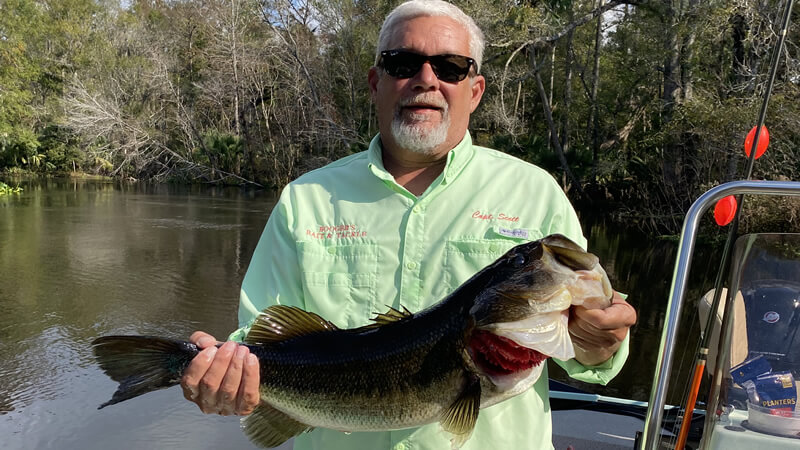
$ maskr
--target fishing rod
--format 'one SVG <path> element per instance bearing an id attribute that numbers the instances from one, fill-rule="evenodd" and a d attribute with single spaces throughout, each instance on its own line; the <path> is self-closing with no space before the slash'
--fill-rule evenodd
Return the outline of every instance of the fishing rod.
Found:
<path id="1" fill-rule="evenodd" d="M 729 262 L 731 249 L 738 231 L 741 212 L 743 208 L 743 195 L 739 194 L 734 198 L 730 196 L 720 200 L 715 207 L 715 218 L 720 226 L 731 224 L 723 250 L 722 259 L 716 277 L 712 296 L 713 300 L 709 312 L 696 359 L 696 364 L 690 387 L 689 395 L 675 448 L 681 450 L 685 448 L 692 417 L 708 355 L 709 345 L 719 306 L 722 296 L 721 292 L 723 280 Z M 788 32 L 788 26 L 793 6 L 793 0 L 788 0 L 784 12 L 778 41 L 773 52 L 768 82 L 765 94 L 758 117 L 758 125 L 751 130 L 745 141 L 745 151 L 748 157 L 745 180 L 750 180 L 755 160 L 765 151 L 769 140 L 769 135 L 764 123 L 769 100 L 772 92 L 776 75 L 778 64 Z M 710 401 L 707 405 L 706 414 L 714 414 L 716 407 L 716 402 Z M 736 294 L 729 289 L 726 296 L 726 302 L 732 302 Z M 762 146 L 758 146 L 762 134 L 765 138 Z"/>

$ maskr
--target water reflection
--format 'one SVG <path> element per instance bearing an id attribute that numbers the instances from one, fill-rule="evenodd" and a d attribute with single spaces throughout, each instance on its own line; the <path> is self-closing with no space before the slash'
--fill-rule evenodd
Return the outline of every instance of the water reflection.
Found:
<path id="1" fill-rule="evenodd" d="M 0 205 L 0 357 L 0 431 L 6 448 L 108 448 L 122 444 L 127 448 L 236 446 L 250 448 L 235 418 L 205 417 L 181 397 L 180 390 L 167 390 L 117 408 L 95 410 L 113 392 L 116 385 L 96 368 L 88 343 L 101 334 L 128 333 L 186 336 L 195 329 L 206 329 L 222 338 L 235 327 L 238 288 L 274 200 L 273 194 L 232 189 L 136 185 L 89 182 L 48 180 L 23 183 L 23 194 L 6 197 Z"/>
<path id="2" fill-rule="evenodd" d="M 6 448 L 181 448 L 252 447 L 239 429 L 236 418 L 205 416 L 183 399 L 179 389 L 164 390 L 98 412 L 95 407 L 109 398 L 116 385 L 98 370 L 91 356 L 89 342 L 98 335 L 120 333 L 186 336 L 196 329 L 204 329 L 222 338 L 235 327 L 238 289 L 275 197 L 269 193 L 219 188 L 45 180 L 22 183 L 23 194 L 0 197 L 0 307 L 0 430 Z M 591 250 L 600 256 L 617 290 L 628 293 L 641 318 L 633 331 L 631 356 L 622 374 L 606 388 L 581 384 L 586 390 L 641 400 L 648 398 L 677 244 L 654 240 L 599 223 L 586 223 Z M 692 285 L 707 287 L 717 267 L 705 265 L 709 251 L 701 247 L 696 255 Z M 688 317 L 683 320 L 681 342 L 696 343 L 697 327 Z M 692 346 L 675 365 L 688 372 L 695 351 Z M 553 368 L 550 374 L 563 379 L 560 370 Z M 699 287 L 688 298 L 699 297 Z"/>

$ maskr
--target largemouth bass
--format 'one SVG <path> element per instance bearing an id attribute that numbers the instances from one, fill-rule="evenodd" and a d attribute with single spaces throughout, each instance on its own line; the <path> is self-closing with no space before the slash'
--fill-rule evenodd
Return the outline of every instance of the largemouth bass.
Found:
<path id="1" fill-rule="evenodd" d="M 244 342 L 260 361 L 260 405 L 242 421 L 245 432 L 258 446 L 275 447 L 294 436 L 318 426 L 347 432 L 393 430 L 414 427 L 438 421 L 445 430 L 453 434 L 452 445 L 457 448 L 469 438 L 481 409 L 524 392 L 538 380 L 547 356 L 565 360 L 574 357 L 565 311 L 573 304 L 597 309 L 609 306 L 613 290 L 597 258 L 562 235 L 552 235 L 537 241 L 519 245 L 479 272 L 438 303 L 418 313 L 395 309 L 376 316 L 373 324 L 353 329 L 341 329 L 314 313 L 282 305 L 269 307 L 257 318 Z M 189 342 L 156 337 L 138 336 L 105 336 L 93 341 L 95 355 L 103 371 L 120 384 L 112 398 L 100 408 L 158 389 L 178 384 L 184 371 L 199 349 Z"/>

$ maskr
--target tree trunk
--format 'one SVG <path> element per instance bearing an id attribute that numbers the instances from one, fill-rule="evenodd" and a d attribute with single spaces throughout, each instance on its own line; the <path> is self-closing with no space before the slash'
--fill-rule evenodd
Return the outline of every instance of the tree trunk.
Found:
<path id="1" fill-rule="evenodd" d="M 581 198 L 586 199 L 586 196 L 579 180 L 574 175 L 570 169 L 563 151 L 560 144 L 556 126 L 552 116 L 552 110 L 541 77 L 540 73 L 537 68 L 534 48 L 531 45 L 529 49 L 530 59 L 530 66 L 535 78 L 542 103 L 544 112 L 551 134 L 551 142 L 564 172 L 575 188 L 578 192 Z"/>
<path id="2" fill-rule="evenodd" d="M 602 14 L 597 19 L 594 48 L 592 78 L 591 76 L 590 106 L 589 118 L 587 124 L 588 138 L 592 143 L 593 154 L 592 161 L 592 183 L 597 182 L 599 139 L 599 132 L 598 128 L 599 124 L 597 112 L 597 95 L 599 87 L 600 55 L 600 49 L 602 41 Z M 598 0 L 598 7 L 602 6 L 603 0 Z"/>
<path id="3" fill-rule="evenodd" d="M 696 10 L 698 6 L 698 0 L 688 0 L 688 14 L 685 15 L 686 19 L 684 20 L 688 25 L 689 29 L 687 33 L 683 38 L 681 60 L 681 68 L 682 100 L 689 101 L 693 98 L 694 65 L 693 63 L 695 42 L 697 34 L 697 17 Z"/>
<path id="4" fill-rule="evenodd" d="M 554 80 L 555 70 L 555 45 L 550 45 L 550 74 L 548 100 L 548 105 L 552 105 L 553 103 Z M 547 139 L 548 151 L 552 150 L 551 149 L 551 144 L 553 133 L 553 129 L 548 126 L 548 141 Z M 547 108 L 550 109 L 550 106 Z"/>
<path id="5" fill-rule="evenodd" d="M 663 69 L 663 84 L 661 116 L 662 120 L 661 126 L 665 127 L 670 123 L 675 109 L 681 98 L 680 73 L 680 45 L 681 41 L 678 34 L 678 25 L 679 15 L 677 10 L 670 6 L 667 12 L 667 18 L 666 22 L 667 28 L 664 42 L 666 54 Z M 682 158 L 678 155 L 679 149 L 674 138 L 667 136 L 663 151 L 662 176 L 667 187 L 671 188 L 677 185 L 680 169 L 679 165 Z"/>
<path id="6" fill-rule="evenodd" d="M 562 147 L 564 154 L 569 153 L 570 149 L 570 141 L 569 137 L 570 133 L 569 119 L 572 96 L 573 53 L 572 43 L 573 44 L 574 31 L 571 31 L 567 34 L 564 65 L 565 69 L 564 82 L 565 82 L 564 91 L 564 104 L 562 110 L 562 126 L 561 141 Z M 572 13 L 570 13 L 570 22 L 572 19 Z"/>

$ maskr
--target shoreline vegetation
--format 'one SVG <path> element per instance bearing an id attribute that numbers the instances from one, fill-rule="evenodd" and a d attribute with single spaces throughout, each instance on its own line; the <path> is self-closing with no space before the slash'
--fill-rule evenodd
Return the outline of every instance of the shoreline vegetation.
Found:
<path id="1" fill-rule="evenodd" d="M 21 192 L 22 192 L 22 188 L 18 186 L 12 187 L 2 182 L 0 182 L 0 196 L 4 195 L 17 194 Z"/>
<path id="2" fill-rule="evenodd" d="M 0 7 L 0 174 L 60 176 L 76 173 L 127 181 L 238 185 L 251 188 L 278 189 L 301 174 L 366 147 L 377 129 L 365 76 L 375 57 L 375 42 L 381 21 L 397 2 L 381 0 L 181 0 L 5 0 Z M 539 165 L 553 174 L 579 209 L 601 211 L 618 223 L 638 227 L 654 235 L 679 233 L 685 211 L 696 197 L 711 187 L 740 177 L 746 161 L 741 147 L 761 105 L 782 2 L 683 2 L 574 0 L 537 2 L 461 0 L 455 2 L 479 21 L 488 41 L 481 72 L 487 79 L 487 91 L 470 124 L 474 141 Z M 791 28 L 766 120 L 772 139 L 767 153 L 755 163 L 754 179 L 800 179 L 800 70 L 799 29 Z M 747 202 L 744 228 L 767 221 L 785 229 L 799 227 L 800 209 L 796 200 Z"/>

